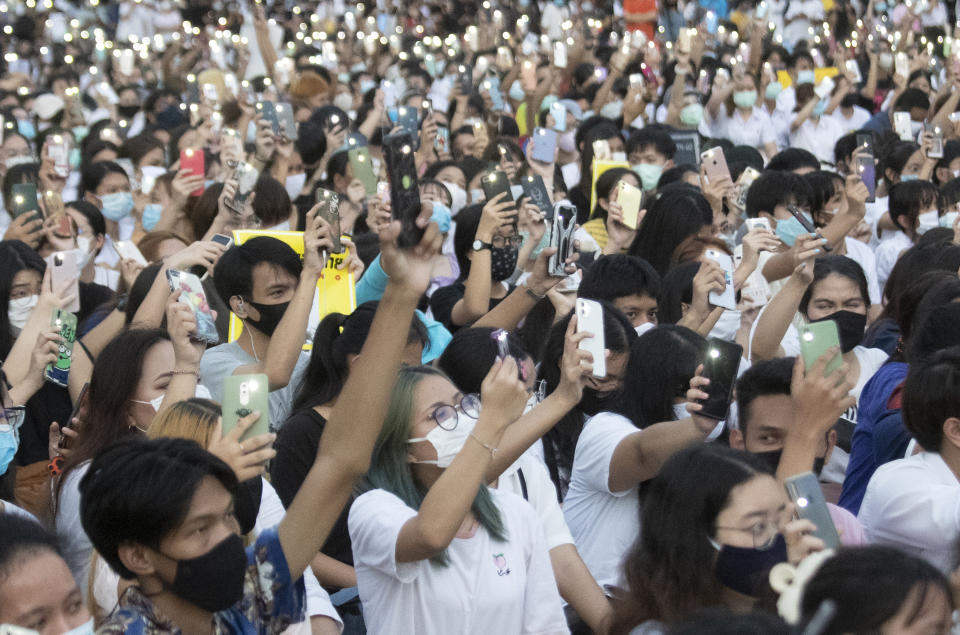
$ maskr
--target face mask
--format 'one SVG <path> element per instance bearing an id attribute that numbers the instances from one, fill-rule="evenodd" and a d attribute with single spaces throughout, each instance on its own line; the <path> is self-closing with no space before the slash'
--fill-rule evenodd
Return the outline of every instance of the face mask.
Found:
<path id="1" fill-rule="evenodd" d="M 718 581 L 725 586 L 739 593 L 754 597 L 760 593 L 766 584 L 769 571 L 777 564 L 787 561 L 787 549 L 784 536 L 778 533 L 772 545 L 763 549 L 713 545 L 720 550 L 714 566 L 714 572 Z"/>
<path id="2" fill-rule="evenodd" d="M 29 140 L 33 140 L 36 135 L 36 129 L 32 121 L 26 120 L 18 120 L 17 125 L 18 132 L 23 136 Z"/>
<path id="3" fill-rule="evenodd" d="M 306 173 L 302 173 L 286 177 L 285 188 L 291 200 L 296 199 L 300 194 L 306 181 Z"/>
<path id="4" fill-rule="evenodd" d="M 724 340 L 730 342 L 734 341 L 741 324 L 741 312 L 737 310 L 724 310 L 719 319 L 710 331 L 708 337 Z"/>
<path id="5" fill-rule="evenodd" d="M 195 558 L 179 560 L 172 558 L 176 563 L 176 573 L 172 584 L 163 583 L 174 595 L 206 611 L 213 613 L 225 610 L 242 600 L 247 559 L 242 540 L 238 534 L 233 533 L 206 553 Z"/>
<path id="6" fill-rule="evenodd" d="M 133 118 L 137 113 L 141 109 L 139 105 L 133 104 L 135 105 L 117 105 L 117 111 L 120 116 L 120 118 L 128 120 Z"/>
<path id="7" fill-rule="evenodd" d="M 678 404 L 672 404 L 674 419 L 677 420 L 685 419 L 691 417 L 690 413 L 686 410 L 686 402 Z"/>
<path id="8" fill-rule="evenodd" d="M 572 153 L 576 151 L 575 139 L 576 131 L 574 128 L 563 133 L 558 136 L 558 146 L 561 151 L 569 153 Z"/>
<path id="9" fill-rule="evenodd" d="M 81 152 L 79 148 L 71 148 L 71 149 L 68 155 L 68 160 L 69 166 L 71 170 L 77 170 L 80 166 L 82 158 Z"/>
<path id="10" fill-rule="evenodd" d="M 354 100 L 352 95 L 349 93 L 340 93 L 333 98 L 333 105 L 346 112 L 352 109 Z"/>
<path id="11" fill-rule="evenodd" d="M 765 90 L 765 98 L 768 100 L 775 100 L 783 90 L 783 86 L 779 81 L 775 81 L 768 84 Z"/>
<path id="12" fill-rule="evenodd" d="M 959 213 L 955 212 L 950 212 L 939 218 L 939 226 L 947 228 L 952 229 Z"/>
<path id="13" fill-rule="evenodd" d="M 764 452 L 750 452 L 753 456 L 761 460 L 768 468 L 771 474 L 775 474 L 778 468 L 782 456 L 783 448 Z M 815 457 L 813 465 L 813 473 L 819 477 L 823 469 L 825 462 L 825 457 Z"/>
<path id="14" fill-rule="evenodd" d="M 701 123 L 703 115 L 703 106 L 697 102 L 693 104 L 688 104 L 681 109 L 680 116 L 681 122 L 685 125 L 692 128 L 697 126 Z"/>
<path id="15" fill-rule="evenodd" d="M 277 326 L 283 317 L 290 302 L 284 302 L 276 304 L 263 304 L 254 302 L 250 300 L 246 302 L 257 310 L 260 315 L 260 319 L 256 321 L 249 317 L 244 319 L 256 328 L 262 333 L 268 336 L 272 336 Z"/>
<path id="16" fill-rule="evenodd" d="M 424 437 L 408 439 L 407 443 L 427 442 L 433 447 L 437 455 L 437 460 L 416 461 L 416 463 L 431 464 L 444 469 L 449 466 L 465 444 L 476 423 L 474 419 L 457 410 L 457 422 L 454 430 L 445 430 L 437 425 Z"/>
<path id="17" fill-rule="evenodd" d="M 359 88 L 362 95 L 366 95 L 369 91 L 375 88 L 376 84 L 373 80 L 366 79 L 362 79 L 359 84 Z"/>
<path id="18" fill-rule="evenodd" d="M 465 190 L 454 183 L 446 182 L 441 182 L 447 189 L 451 196 L 451 204 L 450 208 L 451 216 L 455 216 L 467 205 L 467 194 Z"/>
<path id="19" fill-rule="evenodd" d="M 919 222 L 916 232 L 921 235 L 925 233 L 929 230 L 939 226 L 938 212 L 935 210 L 931 211 L 925 212 L 918 216 L 918 222 Z"/>
<path id="20" fill-rule="evenodd" d="M 906 182 L 915 181 L 919 180 L 919 175 L 915 174 L 906 174 L 900 176 L 900 182 Z"/>
<path id="21" fill-rule="evenodd" d="M 150 404 L 155 412 L 159 412 L 159 409 L 166 395 L 162 393 L 149 401 L 131 399 L 130 401 L 134 403 L 145 404 Z M 212 399 L 212 395 L 206 387 L 199 383 L 195 388 L 195 393 L 194 397 L 198 399 Z"/>
<path id="22" fill-rule="evenodd" d="M 162 214 L 162 205 L 157 203 L 151 203 L 144 206 L 141 221 L 144 230 L 151 231 L 156 225 Z"/>
<path id="23" fill-rule="evenodd" d="M 72 129 L 73 136 L 78 143 L 82 142 L 89 134 L 89 128 L 86 126 L 74 126 Z"/>
<path id="24" fill-rule="evenodd" d="M 493 247 L 491 250 L 491 273 L 493 281 L 499 282 L 510 278 L 516 269 L 518 258 L 518 249 L 515 247 L 505 247 L 501 248 Z"/>
<path id="25" fill-rule="evenodd" d="M 656 189 L 663 170 L 663 165 L 653 164 L 641 163 L 636 165 L 632 166 L 633 171 L 637 173 L 640 178 L 643 189 L 648 192 Z"/>
<path id="26" fill-rule="evenodd" d="M 8 304 L 8 319 L 12 327 L 18 331 L 23 329 L 27 322 L 34 308 L 38 303 L 39 299 L 39 295 L 32 295 L 26 297 L 10 300 Z"/>
<path id="27" fill-rule="evenodd" d="M 815 74 L 813 70 L 804 70 L 797 73 L 797 85 L 806 84 L 815 84 Z"/>
<path id="28" fill-rule="evenodd" d="M 842 353 L 847 353 L 860 344 L 863 338 L 867 320 L 867 315 L 844 310 L 840 310 L 817 320 L 811 320 L 811 323 L 829 320 L 835 321 L 838 329 L 841 348 Z"/>
<path id="29" fill-rule="evenodd" d="M 642 335 L 656 327 L 656 324 L 652 322 L 646 322 L 634 328 L 638 336 L 642 336 Z"/>
<path id="30" fill-rule="evenodd" d="M 779 239 L 787 245 L 792 247 L 799 236 L 808 233 L 801 223 L 792 216 L 788 219 L 777 220 L 775 232 Z M 803 212 L 805 217 L 812 223 L 809 214 Z"/>
<path id="31" fill-rule="evenodd" d="M 177 104 L 169 106 L 156 115 L 156 122 L 159 127 L 166 130 L 171 130 L 190 123 L 187 117 Z"/>
<path id="32" fill-rule="evenodd" d="M 118 221 L 130 215 L 134 206 L 134 201 L 131 192 L 115 192 L 117 193 L 107 194 L 100 197 L 102 205 L 101 211 L 106 218 L 113 221 Z"/>
<path id="33" fill-rule="evenodd" d="M 881 69 L 889 70 L 893 65 L 893 54 L 889 52 L 883 52 L 879 54 L 878 63 Z"/>
<path id="34" fill-rule="evenodd" d="M 72 629 L 61 634 L 62 635 L 94 635 L 94 619 L 91 617 L 88 621 Z"/>
<path id="35" fill-rule="evenodd" d="M 818 118 L 822 116 L 828 104 L 828 100 L 821 100 L 816 104 L 812 113 L 814 117 Z"/>
<path id="36" fill-rule="evenodd" d="M 90 241 L 89 238 L 83 237 L 77 237 L 77 243 L 78 247 L 73 250 L 76 255 L 78 269 L 83 269 L 88 264 L 92 257 L 92 255 L 89 250 Z"/>
<path id="37" fill-rule="evenodd" d="M 470 189 L 470 195 L 471 203 L 474 204 L 478 203 L 484 200 L 484 194 L 482 189 Z"/>
<path id="38" fill-rule="evenodd" d="M 874 6 L 876 12 L 878 13 L 882 13 L 886 12 L 888 7 L 886 2 L 880 1 L 882 2 L 877 2 Z"/>
<path id="39" fill-rule="evenodd" d="M 911 133 L 915 138 L 918 137 L 923 130 L 923 122 L 911 121 Z"/>
<path id="40" fill-rule="evenodd" d="M 622 114 L 622 108 L 623 106 L 622 101 L 618 100 L 609 102 L 602 107 L 599 114 L 603 117 L 615 120 L 619 118 Z"/>
<path id="41" fill-rule="evenodd" d="M 9 465 L 15 457 L 19 444 L 19 435 L 15 427 L 5 422 L 0 424 L 0 473 L 5 473 Z"/>
<path id="42" fill-rule="evenodd" d="M 509 89 L 508 94 L 510 99 L 516 101 L 523 101 L 525 97 L 525 93 L 522 87 L 520 80 L 515 80 Z"/>
<path id="43" fill-rule="evenodd" d="M 757 90 L 746 90 L 744 91 L 736 91 L 733 96 L 734 104 L 739 108 L 750 108 L 755 105 L 757 98 Z"/>

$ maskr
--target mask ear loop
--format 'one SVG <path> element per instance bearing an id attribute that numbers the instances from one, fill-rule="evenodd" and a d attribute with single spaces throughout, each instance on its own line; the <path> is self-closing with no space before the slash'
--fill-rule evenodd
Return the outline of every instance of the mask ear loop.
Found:
<path id="1" fill-rule="evenodd" d="M 254 340 L 252 336 L 252 332 L 248 329 L 246 329 L 250 340 L 250 343 L 254 358 L 259 364 L 260 360 L 256 350 Z M 238 296 L 238 308 L 242 310 L 244 306 L 244 301 L 242 297 Z"/>

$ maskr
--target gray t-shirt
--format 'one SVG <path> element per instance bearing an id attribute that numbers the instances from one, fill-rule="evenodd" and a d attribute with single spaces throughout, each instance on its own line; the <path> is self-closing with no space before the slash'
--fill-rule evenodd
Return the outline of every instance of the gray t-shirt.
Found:
<path id="1" fill-rule="evenodd" d="M 209 349 L 202 356 L 199 367 L 200 382 L 208 388 L 213 399 L 219 402 L 223 402 L 223 385 L 226 378 L 232 374 L 237 367 L 256 363 L 256 359 L 249 355 L 235 342 L 218 345 Z M 290 413 L 293 402 L 309 360 L 309 353 L 301 352 L 287 386 L 283 388 L 269 393 L 270 429 L 275 430 L 282 425 Z"/>

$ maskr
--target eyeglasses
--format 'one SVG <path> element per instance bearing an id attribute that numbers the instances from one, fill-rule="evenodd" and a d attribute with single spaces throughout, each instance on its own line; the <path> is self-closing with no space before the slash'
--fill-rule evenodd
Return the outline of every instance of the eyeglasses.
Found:
<path id="1" fill-rule="evenodd" d="M 790 506 L 782 511 L 777 513 L 773 519 L 765 518 L 748 527 L 729 527 L 717 526 L 716 530 L 724 530 L 750 533 L 752 537 L 754 549 L 764 549 L 770 547 L 774 542 L 782 527 L 784 527 L 793 518 L 793 511 Z"/>
<path id="2" fill-rule="evenodd" d="M 0 415 L 0 426 L 5 424 L 11 426 L 15 432 L 19 430 L 25 418 L 25 406 L 14 406 L 2 409 L 2 415 Z"/>
<path id="3" fill-rule="evenodd" d="M 522 236 L 516 236 L 504 237 L 499 235 L 495 235 L 492 240 L 492 246 L 496 248 L 511 247 L 519 247 L 522 243 Z"/>
<path id="4" fill-rule="evenodd" d="M 455 406 L 445 404 L 437 407 L 429 416 L 440 428 L 448 431 L 455 430 L 457 423 L 457 412 L 458 410 L 467 416 L 473 419 L 477 419 L 479 415 L 480 403 L 479 396 L 472 394 L 465 394 L 460 400 L 459 404 Z"/>

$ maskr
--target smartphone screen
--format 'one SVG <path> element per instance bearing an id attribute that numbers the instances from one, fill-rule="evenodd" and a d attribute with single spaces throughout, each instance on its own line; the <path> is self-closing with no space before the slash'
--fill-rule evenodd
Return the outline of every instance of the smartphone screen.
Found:
<path id="1" fill-rule="evenodd" d="M 702 409 L 699 414 L 706 417 L 719 420 L 726 419 L 732 398 L 733 392 L 742 355 L 742 347 L 737 344 L 710 337 L 707 341 L 703 364 L 703 376 L 711 381 L 705 392 L 709 395 L 707 399 L 701 401 Z"/>

